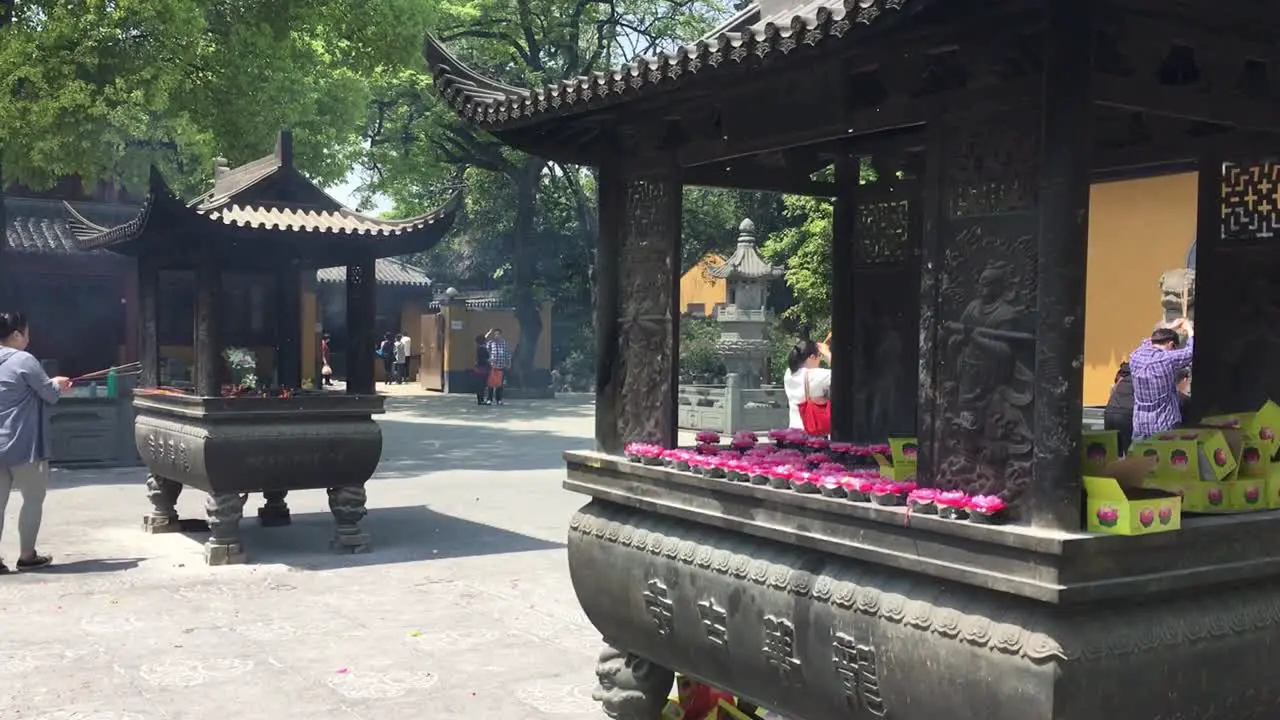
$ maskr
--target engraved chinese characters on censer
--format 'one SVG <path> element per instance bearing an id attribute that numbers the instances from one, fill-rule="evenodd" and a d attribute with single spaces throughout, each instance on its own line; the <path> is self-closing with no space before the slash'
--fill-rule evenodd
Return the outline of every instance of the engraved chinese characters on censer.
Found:
<path id="1" fill-rule="evenodd" d="M 147 497 L 152 506 L 152 511 L 143 518 L 143 531 L 154 534 L 181 531 L 176 505 L 183 487 L 181 483 L 154 473 L 149 473 L 145 484 Z M 191 471 L 190 454 L 186 440 L 163 436 L 155 430 L 147 435 L 145 443 L 146 452 L 152 468 L 163 468 L 184 472 Z"/>
<path id="2" fill-rule="evenodd" d="M 887 711 L 880 690 L 879 670 L 876 650 L 870 643 L 860 642 L 852 635 L 837 631 L 833 641 L 833 658 L 835 669 L 841 680 L 846 699 L 855 712 L 860 710 L 874 717 L 886 717 Z"/>

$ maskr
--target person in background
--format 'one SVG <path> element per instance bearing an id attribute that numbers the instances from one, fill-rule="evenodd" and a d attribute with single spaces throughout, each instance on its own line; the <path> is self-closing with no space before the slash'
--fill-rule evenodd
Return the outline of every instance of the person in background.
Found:
<path id="1" fill-rule="evenodd" d="M 1119 454 L 1125 455 L 1132 441 L 1133 429 L 1134 394 L 1131 370 L 1128 362 L 1123 362 L 1116 375 L 1104 413 L 1104 429 L 1117 431 Z"/>
<path id="2" fill-rule="evenodd" d="M 495 405 L 503 405 L 503 386 L 505 379 L 505 373 L 509 367 L 510 357 L 507 343 L 500 329 L 495 328 L 486 333 L 487 346 L 491 368 L 488 379 L 488 400 Z"/>
<path id="3" fill-rule="evenodd" d="M 476 351 L 476 359 L 474 371 L 478 377 L 477 403 L 482 406 L 488 404 L 488 382 L 491 369 L 490 356 L 486 336 L 482 334 L 475 337 Z"/>
<path id="4" fill-rule="evenodd" d="M 831 369 L 821 367 L 821 361 L 831 362 L 831 354 L 827 344 L 805 339 L 797 343 L 790 351 L 788 357 L 788 371 L 784 379 L 784 388 L 788 399 L 789 411 L 789 428 L 804 430 L 804 425 L 800 414 L 799 405 L 805 401 L 806 395 L 805 384 L 808 380 L 808 394 L 810 401 L 820 404 L 825 403 L 829 397 L 831 381 Z"/>
<path id="5" fill-rule="evenodd" d="M 321 351 L 322 367 L 321 373 L 323 385 L 329 386 L 333 386 L 332 373 L 332 369 L 330 359 L 330 343 L 331 337 L 329 333 L 324 333 L 321 338 L 321 343 L 320 347 Z"/>
<path id="6" fill-rule="evenodd" d="M 397 384 L 403 384 L 407 377 L 407 352 L 408 348 L 403 333 L 397 333 L 394 339 L 392 348 L 393 360 L 393 381 Z"/>
<path id="7" fill-rule="evenodd" d="M 409 335 L 401 331 L 400 343 L 403 347 L 404 365 L 401 376 L 403 382 L 409 382 L 411 379 L 411 363 L 413 355 L 412 348 L 412 341 Z"/>
<path id="8" fill-rule="evenodd" d="M 1130 355 L 1129 362 L 1132 378 L 1134 402 L 1132 440 L 1140 440 L 1177 427 L 1182 421 L 1180 393 L 1178 387 L 1179 372 L 1190 368 L 1194 347 L 1194 324 L 1186 318 L 1179 318 L 1168 328 L 1159 328 Z M 1179 333 L 1183 329 L 1189 338 L 1184 347 L 1178 348 Z"/>
<path id="9" fill-rule="evenodd" d="M 386 332 L 377 349 L 377 353 L 382 361 L 384 372 L 384 383 L 391 384 L 394 380 L 394 349 L 395 341 L 391 332 Z"/>
<path id="10" fill-rule="evenodd" d="M 17 570 L 34 570 L 50 565 L 51 558 L 36 552 L 36 542 L 42 519 L 49 474 L 42 434 L 42 417 L 45 406 L 55 403 L 72 383 L 67 377 L 49 378 L 36 358 L 26 351 L 30 336 L 26 318 L 20 312 L 0 312 L 0 531 L 2 531 L 7 503 L 13 489 L 18 489 L 24 501 L 17 520 L 20 550 L 16 564 Z M 9 568 L 0 560 L 0 574 L 9 573 Z"/>

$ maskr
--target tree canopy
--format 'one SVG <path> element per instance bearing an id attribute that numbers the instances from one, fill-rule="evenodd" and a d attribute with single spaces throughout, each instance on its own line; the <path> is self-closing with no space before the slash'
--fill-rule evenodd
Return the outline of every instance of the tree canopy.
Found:
<path id="1" fill-rule="evenodd" d="M 0 180 L 40 190 L 69 175 L 142 189 L 148 165 L 157 164 L 177 190 L 189 196 L 206 189 L 215 155 L 237 165 L 265 154 L 281 126 L 294 129 L 296 163 L 321 185 L 334 185 L 358 169 L 363 201 L 389 197 L 395 216 L 431 211 L 458 186 L 467 188 L 467 209 L 448 240 L 419 261 L 435 279 L 458 286 L 504 290 L 515 307 L 530 352 L 543 328 L 535 308 L 543 299 L 552 301 L 564 333 L 555 333 L 556 359 L 591 353 L 590 319 L 597 226 L 593 170 L 562 166 L 519 153 L 466 126 L 435 95 L 421 55 L 424 34 L 431 30 L 475 70 L 520 87 L 545 84 L 611 67 L 700 36 L 734 10 L 731 0 L 127 0 L 4 0 L 0 2 Z M 741 219 L 752 217 L 771 257 L 785 262 L 799 304 L 789 315 L 804 324 L 826 316 L 830 211 L 822 202 L 761 193 L 687 188 L 684 205 L 683 270 L 709 253 L 731 251 Z M 527 369 L 530 355 L 517 348 L 515 370 Z"/>
<path id="2" fill-rule="evenodd" d="M 0 126 L 6 129 L 0 156 L 6 183 L 42 188 L 65 176 L 114 180 L 138 187 L 150 163 L 159 165 L 180 189 L 195 193 L 208 178 L 211 158 L 221 154 L 237 164 L 262 155 L 282 125 L 296 129 L 298 162 L 312 177 L 326 184 L 341 181 L 362 152 L 361 132 L 372 92 L 372 78 L 381 68 L 420 64 L 422 30 L 434 16 L 434 5 L 413 0 L 121 0 L 20 0 L 0 6 L 6 14 L 0 50 Z"/>

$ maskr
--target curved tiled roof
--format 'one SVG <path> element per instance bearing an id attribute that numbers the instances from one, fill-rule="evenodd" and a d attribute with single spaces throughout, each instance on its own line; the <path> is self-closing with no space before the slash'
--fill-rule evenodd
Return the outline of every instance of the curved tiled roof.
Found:
<path id="1" fill-rule="evenodd" d="M 375 275 L 376 283 L 380 285 L 415 286 L 430 286 L 432 281 L 423 270 L 404 261 L 393 258 L 380 258 L 375 261 Z M 321 269 L 317 271 L 317 281 L 323 283 L 346 284 L 346 266 L 338 266 Z"/>
<path id="2" fill-rule="evenodd" d="M 231 204 L 203 211 L 199 206 L 183 204 L 170 189 L 158 171 L 153 167 L 151 177 L 151 188 L 144 206 L 130 221 L 114 227 L 105 227 L 92 222 L 67 205 L 70 227 L 81 249 L 107 248 L 134 240 L 144 232 L 149 218 L 157 208 L 162 208 L 166 217 L 213 223 L 235 227 L 263 230 L 393 238 L 434 229 L 440 237 L 449 229 L 462 206 L 463 192 L 460 188 L 437 210 L 407 219 L 390 221 L 369 217 L 339 206 L 337 210 L 284 208 L 271 205 L 243 206 Z"/>
<path id="3" fill-rule="evenodd" d="M 371 217 L 345 209 L 333 211 L 301 210 L 273 207 L 244 207 L 236 205 L 206 212 L 197 211 L 209 218 L 232 226 L 265 229 L 381 236 L 394 236 L 424 228 L 450 216 L 460 202 L 460 190 L 441 209 L 409 219 L 389 221 Z"/>
<path id="4" fill-rule="evenodd" d="M 489 79 L 466 67 L 430 34 L 426 40 L 425 56 L 433 74 L 437 90 L 464 119 L 491 131 L 531 123 L 544 115 L 576 113 L 611 104 L 662 88 L 672 88 L 692 76 L 706 76 L 776 54 L 786 55 L 798 49 L 846 36 L 857 25 L 870 25 L 889 13 L 901 12 L 909 6 L 924 5 L 928 0 L 818 0 L 787 8 L 740 30 L 728 29 L 668 53 L 639 58 L 613 72 L 597 72 L 538 89 L 521 89 Z M 723 27 L 732 28 L 756 15 L 746 10 Z"/>
<path id="5" fill-rule="evenodd" d="M 10 197 L 3 197 L 5 211 L 4 241 L 9 249 L 17 253 L 64 254 L 81 252 L 63 201 L 39 198 Z M 73 211 L 81 218 L 92 217 L 96 222 L 109 224 L 127 221 L 138 213 L 138 207 L 134 204 L 91 202 L 77 202 Z"/>

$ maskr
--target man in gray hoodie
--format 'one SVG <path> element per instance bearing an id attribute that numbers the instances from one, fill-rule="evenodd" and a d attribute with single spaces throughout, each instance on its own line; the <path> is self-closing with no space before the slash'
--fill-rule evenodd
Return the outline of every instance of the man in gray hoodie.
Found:
<path id="1" fill-rule="evenodd" d="M 0 531 L 2 531 L 6 505 L 15 486 L 24 498 L 19 517 L 20 554 L 16 564 L 19 570 L 32 570 L 50 565 L 51 558 L 37 553 L 35 545 L 42 518 L 49 473 L 42 437 L 42 414 L 45 405 L 55 403 L 72 382 L 66 377 L 49 378 L 35 357 L 26 351 L 29 341 L 29 328 L 24 316 L 17 312 L 0 312 Z M 0 575 L 9 572 L 9 568 L 0 561 Z"/>

